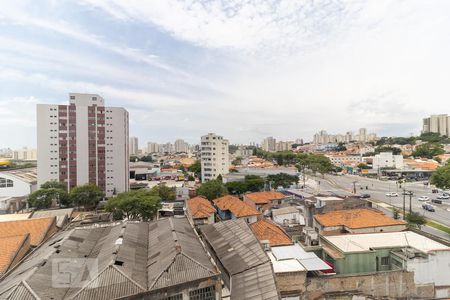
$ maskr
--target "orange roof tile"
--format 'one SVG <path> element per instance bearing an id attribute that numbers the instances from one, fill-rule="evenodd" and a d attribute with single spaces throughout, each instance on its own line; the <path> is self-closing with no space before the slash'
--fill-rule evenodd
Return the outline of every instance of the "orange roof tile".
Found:
<path id="1" fill-rule="evenodd" d="M 313 215 L 317 222 L 326 227 L 337 226 L 344 226 L 355 229 L 358 228 L 365 228 L 383 226 L 403 225 L 407 223 L 401 220 L 396 220 L 392 218 L 387 216 L 381 212 L 374 209 L 366 209 L 358 209 L 344 210 L 334 211 L 323 214 Z"/>
<path id="2" fill-rule="evenodd" d="M 187 200 L 187 206 L 192 218 L 197 219 L 208 218 L 212 213 L 216 212 L 216 210 L 210 202 L 210 201 L 203 197 L 199 196 Z"/>
<path id="3" fill-rule="evenodd" d="M 289 237 L 279 226 L 268 220 L 260 220 L 250 225 L 251 229 L 259 241 L 268 240 L 271 246 L 278 246 L 289 245 L 293 244 L 292 240 Z"/>
<path id="4" fill-rule="evenodd" d="M 55 217 L 50 218 L 42 218 L 32 219 L 13 221 L 4 222 L 0 222 L 0 238 L 8 236 L 30 234 L 30 246 L 37 246 L 43 242 L 48 232 L 51 227 L 56 221 Z"/>
<path id="5" fill-rule="evenodd" d="M 269 201 L 282 199 L 286 197 L 285 195 L 279 192 L 269 191 L 265 191 L 267 192 L 257 192 L 245 194 L 246 199 L 250 200 L 256 203 L 257 204 L 265 204 L 269 203 Z"/>
<path id="6" fill-rule="evenodd" d="M 233 196 L 227 195 L 220 198 L 213 200 L 214 203 L 220 210 L 225 211 L 223 210 L 228 210 L 234 215 L 237 217 L 242 217 L 258 215 L 260 214 L 256 209 L 246 203 L 245 203 L 238 198 Z"/>
<path id="7" fill-rule="evenodd" d="M 16 257 L 19 251 L 23 247 L 29 247 L 29 240 L 30 234 L 23 234 L 25 235 L 20 235 L 4 237 L 0 237 L 0 275 L 6 272 L 10 268 L 12 263 Z M 27 242 L 28 239 L 28 244 Z"/>

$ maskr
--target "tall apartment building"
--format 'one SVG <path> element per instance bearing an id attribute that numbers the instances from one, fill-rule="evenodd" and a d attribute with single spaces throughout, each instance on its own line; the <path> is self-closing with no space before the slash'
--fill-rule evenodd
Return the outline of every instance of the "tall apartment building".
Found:
<path id="1" fill-rule="evenodd" d="M 129 154 L 132 155 L 138 155 L 139 150 L 138 146 L 139 148 L 138 138 L 136 137 L 130 137 L 129 140 Z"/>
<path id="2" fill-rule="evenodd" d="M 367 140 L 367 129 L 365 128 L 360 128 L 359 131 L 359 142 L 366 142 Z"/>
<path id="3" fill-rule="evenodd" d="M 189 151 L 189 144 L 183 140 L 181 139 L 177 139 L 174 143 L 174 149 L 176 153 L 188 153 Z"/>
<path id="4" fill-rule="evenodd" d="M 272 137 L 268 137 L 264 139 L 261 144 L 261 148 L 265 151 L 269 151 L 272 152 L 276 151 L 276 139 Z"/>
<path id="5" fill-rule="evenodd" d="M 148 142 L 147 145 L 147 153 L 155 153 L 159 152 L 159 147 L 157 143 L 152 142 Z"/>
<path id="6" fill-rule="evenodd" d="M 220 175 L 224 175 L 229 173 L 229 168 L 230 164 L 229 159 L 229 142 L 221 136 L 219 136 L 213 133 L 210 133 L 206 135 L 201 137 L 201 170 L 202 182 L 204 182 L 215 179 Z"/>
<path id="7" fill-rule="evenodd" d="M 13 155 L 13 159 L 16 160 L 37 160 L 37 151 L 36 149 L 32 149 L 24 148 L 22 149 L 14 150 Z"/>
<path id="8" fill-rule="evenodd" d="M 108 196 L 130 190 L 128 181 L 129 175 L 129 120 L 128 113 L 124 108 L 114 107 L 105 107 L 103 98 L 95 94 L 86 94 L 70 93 L 69 105 L 59 105 L 37 104 L 37 150 L 38 186 L 49 180 L 55 180 L 67 184 L 68 190 L 76 186 L 90 183 L 98 185 Z"/>
<path id="9" fill-rule="evenodd" d="M 439 115 L 431 115 L 430 117 L 426 118 L 423 119 L 423 124 L 422 133 L 438 133 L 441 135 L 449 136 L 450 134 L 450 117 L 446 114 L 441 114 Z"/>

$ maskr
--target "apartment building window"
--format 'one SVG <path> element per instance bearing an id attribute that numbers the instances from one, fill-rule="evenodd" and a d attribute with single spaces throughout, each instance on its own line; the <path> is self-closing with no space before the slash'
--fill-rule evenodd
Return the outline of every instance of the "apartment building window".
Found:
<path id="1" fill-rule="evenodd" d="M 384 257 L 381 257 L 381 261 L 380 261 L 382 266 L 389 266 L 390 264 L 390 257 L 388 256 Z"/>
<path id="2" fill-rule="evenodd" d="M 70 99 L 73 100 L 75 99 L 75 96 L 70 96 Z"/>
<path id="3" fill-rule="evenodd" d="M 197 289 L 189 292 L 189 299 L 192 300 L 215 300 L 215 287 L 213 286 L 209 286 L 211 287 Z"/>

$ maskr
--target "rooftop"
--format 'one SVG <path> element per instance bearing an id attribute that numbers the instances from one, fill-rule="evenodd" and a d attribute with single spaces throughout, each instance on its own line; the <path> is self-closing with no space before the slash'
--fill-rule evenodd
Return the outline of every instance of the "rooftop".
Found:
<path id="1" fill-rule="evenodd" d="M 268 220 L 264 219 L 256 222 L 250 225 L 251 229 L 259 241 L 268 240 L 271 246 L 276 246 L 289 245 L 293 244 L 292 240 L 289 237 L 279 226 Z"/>
<path id="2" fill-rule="evenodd" d="M 15 221 L 20 220 L 24 220 L 28 219 L 31 214 L 32 213 L 19 213 L 17 214 L 0 214 L 0 222 Z"/>
<path id="3" fill-rule="evenodd" d="M 56 217 L 56 225 L 60 228 L 64 226 L 66 221 L 72 217 L 72 214 L 74 210 L 73 208 L 67 208 L 65 209 L 61 209 L 43 210 L 39 210 L 35 211 L 31 214 L 30 218 L 34 219 L 39 218 L 52 217 Z"/>
<path id="4" fill-rule="evenodd" d="M 233 196 L 227 195 L 220 198 L 213 200 L 214 204 L 221 210 L 223 211 L 227 210 L 231 212 L 234 216 L 239 217 L 243 217 L 259 215 L 260 213 L 254 208 L 246 203 L 242 201 L 238 198 Z"/>
<path id="5" fill-rule="evenodd" d="M 283 194 L 279 192 L 270 191 L 266 191 L 264 192 L 257 192 L 245 194 L 245 198 L 254 202 L 257 204 L 266 204 L 273 200 L 283 199 L 287 197 Z"/>
<path id="6" fill-rule="evenodd" d="M 193 219 L 199 219 L 208 218 L 211 214 L 216 212 L 216 210 L 208 199 L 204 198 L 205 197 L 198 196 L 187 200 L 187 207 Z"/>
<path id="7" fill-rule="evenodd" d="M 37 182 L 37 168 L 33 168 L 15 169 L 11 170 L 1 171 L 1 173 L 9 175 L 17 178 L 25 182 L 32 184 L 36 184 Z"/>
<path id="8" fill-rule="evenodd" d="M 342 252 L 365 252 L 373 250 L 371 249 L 392 248 L 410 247 L 425 253 L 442 250 L 450 251 L 450 247 L 437 242 L 426 237 L 410 231 L 402 232 L 377 233 L 363 234 L 353 234 L 334 236 L 326 236 L 322 238 L 329 242 Z"/>
<path id="9" fill-rule="evenodd" d="M 47 236 L 52 226 L 55 222 L 55 217 L 50 218 L 46 218 L 32 219 L 12 221 L 0 222 L 0 238 L 3 237 L 15 235 L 24 235 L 28 233 L 30 234 L 30 246 L 37 246 L 43 242 Z"/>
<path id="10" fill-rule="evenodd" d="M 396 220 L 392 218 L 387 216 L 381 212 L 373 209 L 363 208 L 361 209 L 355 209 L 334 211 L 323 214 L 318 214 L 314 215 L 315 220 L 323 226 L 327 227 L 342 226 L 349 228 L 355 229 L 360 228 L 366 228 L 384 226 L 405 225 L 406 223 L 401 220 Z"/>
<path id="11" fill-rule="evenodd" d="M 5 237 L 0 237 L 0 276 L 8 270 L 13 262 L 17 256 L 19 251 L 22 247 L 26 247 L 24 255 L 29 249 L 29 234 L 22 235 L 18 235 Z"/>
<path id="12" fill-rule="evenodd" d="M 271 248 L 271 252 L 274 258 L 278 261 L 292 260 L 296 260 L 308 271 L 315 271 L 328 270 L 332 269 L 331 267 L 318 257 L 315 253 L 311 252 L 306 252 L 298 243 L 293 245 L 277 247 Z"/>
<path id="13" fill-rule="evenodd" d="M 273 209 L 272 211 L 272 215 L 274 216 L 288 214 L 295 213 L 299 213 L 299 209 L 294 206 L 286 206 L 288 207 L 284 207 L 277 209 Z"/>

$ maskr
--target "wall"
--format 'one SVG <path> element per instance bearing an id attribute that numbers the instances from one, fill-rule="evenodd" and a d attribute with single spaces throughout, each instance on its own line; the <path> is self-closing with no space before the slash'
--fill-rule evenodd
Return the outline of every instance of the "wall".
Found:
<path id="1" fill-rule="evenodd" d="M 306 290 L 303 295 L 304 299 L 324 299 L 327 295 L 340 294 L 360 295 L 362 294 L 376 298 L 386 297 L 393 298 L 410 298 L 415 297 L 421 299 L 434 297 L 434 289 L 432 285 L 417 287 L 414 282 L 414 273 L 405 271 L 392 271 L 388 272 L 370 273 L 352 275 L 338 275 L 319 277 L 308 278 L 306 284 Z"/>
<path id="2" fill-rule="evenodd" d="M 0 188 L 0 197 L 17 197 L 26 196 L 30 194 L 31 192 L 35 191 L 37 187 L 35 183 L 33 184 L 28 183 L 14 176 L 9 175 L 7 172 L 3 172 L 5 173 L 0 173 L 0 177 L 5 179 L 8 180 L 12 180 L 13 182 L 13 187 L 8 187 Z"/>
<path id="3" fill-rule="evenodd" d="M 275 273 L 275 279 L 277 287 L 282 297 L 288 295 L 293 296 L 300 295 L 305 292 L 306 272 L 288 272 L 284 273 Z"/>
<path id="4" fill-rule="evenodd" d="M 427 258 L 422 258 L 418 257 L 407 261 L 407 271 L 415 271 L 415 279 L 416 283 L 425 284 L 429 283 L 433 283 L 437 286 L 445 286 L 450 287 L 450 250 L 445 251 L 436 251 L 433 253 L 429 254 Z"/>

